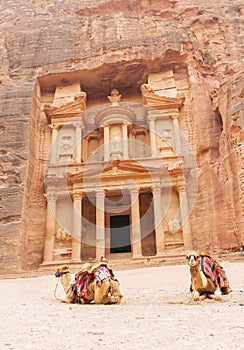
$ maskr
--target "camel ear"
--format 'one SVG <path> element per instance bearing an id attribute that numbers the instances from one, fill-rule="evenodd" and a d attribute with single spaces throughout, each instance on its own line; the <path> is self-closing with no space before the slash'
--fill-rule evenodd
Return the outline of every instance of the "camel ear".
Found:
<path id="1" fill-rule="evenodd" d="M 184 251 L 184 252 L 186 255 L 186 257 L 184 258 L 189 259 L 189 256 L 190 252 L 188 251 Z"/>

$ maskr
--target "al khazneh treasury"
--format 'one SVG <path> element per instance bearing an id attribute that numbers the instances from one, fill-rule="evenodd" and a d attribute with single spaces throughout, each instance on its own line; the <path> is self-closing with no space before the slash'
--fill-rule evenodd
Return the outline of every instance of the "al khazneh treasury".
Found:
<path id="1" fill-rule="evenodd" d="M 179 113 L 185 101 L 184 94 L 178 92 L 173 83 L 173 73 L 168 71 L 161 74 L 149 74 L 147 83 L 142 84 L 137 94 L 130 92 L 127 101 L 116 88 L 112 89 L 109 96 L 104 96 L 104 102 L 93 100 L 93 106 L 89 107 L 89 96 L 81 90 L 82 80 L 56 85 L 52 104 L 44 104 L 43 110 L 50 128 L 51 140 L 45 178 L 45 196 L 47 200 L 46 232 L 44 245 L 43 264 L 50 264 L 61 261 L 79 262 L 91 258 L 102 256 L 111 259 L 115 257 L 137 259 L 149 256 L 161 257 L 172 254 L 179 254 L 192 247 L 192 238 L 186 184 L 185 172 L 191 170 L 183 155 L 182 138 L 178 123 Z M 171 79 L 171 87 L 166 90 L 164 81 L 168 84 Z"/>

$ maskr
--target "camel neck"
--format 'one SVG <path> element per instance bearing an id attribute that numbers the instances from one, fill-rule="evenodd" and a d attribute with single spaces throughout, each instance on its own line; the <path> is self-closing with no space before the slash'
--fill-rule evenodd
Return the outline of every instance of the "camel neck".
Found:
<path id="1" fill-rule="evenodd" d="M 60 276 L 60 281 L 63 286 L 66 292 L 69 288 L 70 286 L 70 281 L 71 281 L 70 277 L 70 273 L 66 274 L 61 277 Z"/>
<path id="2" fill-rule="evenodd" d="M 196 266 L 192 266 L 190 267 L 190 271 L 192 276 L 196 276 L 200 270 L 199 271 L 199 267 L 197 264 Z"/>

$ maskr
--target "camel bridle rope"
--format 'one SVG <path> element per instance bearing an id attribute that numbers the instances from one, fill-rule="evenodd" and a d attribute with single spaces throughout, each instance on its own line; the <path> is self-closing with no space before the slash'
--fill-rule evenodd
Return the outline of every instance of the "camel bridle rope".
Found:
<path id="1" fill-rule="evenodd" d="M 55 288 L 54 293 L 55 298 L 59 301 L 64 302 L 65 302 L 65 301 L 57 297 L 56 293 L 58 286 L 60 278 L 63 275 L 70 273 L 70 271 L 66 271 L 64 272 L 57 272 L 55 273 L 55 277 L 58 278 Z M 69 291 L 70 287 L 69 288 L 66 292 L 67 293 Z"/>

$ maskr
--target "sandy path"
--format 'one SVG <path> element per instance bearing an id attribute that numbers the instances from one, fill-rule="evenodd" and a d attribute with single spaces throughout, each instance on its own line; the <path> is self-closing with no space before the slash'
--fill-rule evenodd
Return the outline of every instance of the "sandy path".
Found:
<path id="1" fill-rule="evenodd" d="M 227 262 L 222 264 L 229 278 L 233 292 L 225 297 L 223 302 L 215 302 L 211 300 L 190 303 L 189 282 L 189 272 L 186 265 L 154 267 L 136 270 L 120 271 L 115 271 L 116 276 L 120 280 L 124 297 L 122 305 L 71 305 L 60 303 L 55 299 L 53 294 L 56 283 L 55 276 L 46 276 L 34 278 L 0 280 L 0 293 L 1 297 L 0 312 L 1 316 L 0 339 L 0 350 L 85 350 L 110 349 L 114 350 L 133 349 L 143 349 L 147 350 L 160 349 L 192 350 L 199 349 L 215 350 L 219 349 L 238 350 L 244 349 L 244 262 L 233 263 Z M 63 289 L 59 286 L 57 295 L 63 296 Z"/>

